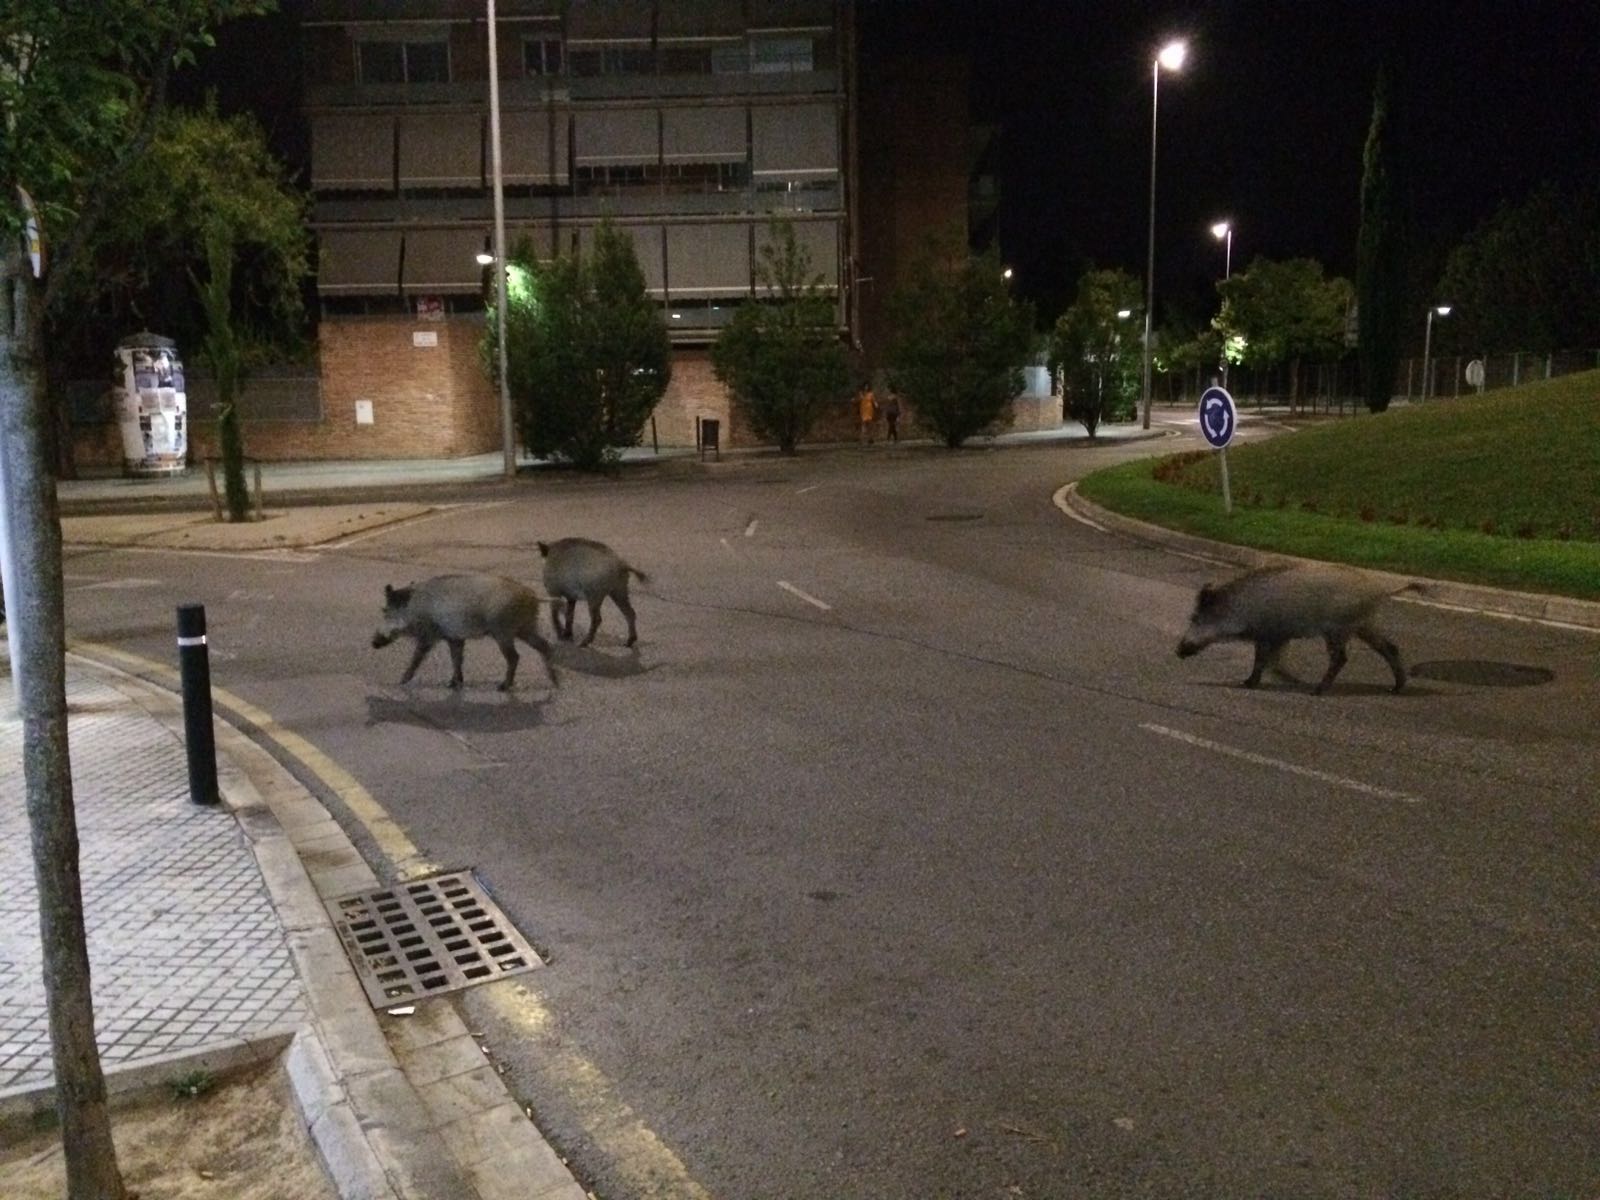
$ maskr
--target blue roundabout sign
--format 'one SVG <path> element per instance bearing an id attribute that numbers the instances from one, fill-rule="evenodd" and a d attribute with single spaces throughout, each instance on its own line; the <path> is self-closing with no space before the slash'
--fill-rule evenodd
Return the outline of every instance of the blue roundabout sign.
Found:
<path id="1" fill-rule="evenodd" d="M 1227 390 L 1219 386 L 1213 386 L 1206 389 L 1200 398 L 1198 415 L 1201 430 L 1208 443 L 1215 448 L 1223 449 L 1231 442 L 1236 426 L 1236 410 L 1233 398 Z"/>

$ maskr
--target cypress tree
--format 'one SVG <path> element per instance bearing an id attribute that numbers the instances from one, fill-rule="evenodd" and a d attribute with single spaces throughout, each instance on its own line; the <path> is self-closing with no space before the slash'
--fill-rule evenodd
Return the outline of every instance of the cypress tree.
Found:
<path id="1" fill-rule="evenodd" d="M 1363 399 L 1371 412 L 1381 412 L 1388 408 L 1399 363 L 1404 319 L 1405 239 L 1389 71 L 1381 67 L 1375 84 L 1372 117 L 1364 152 L 1364 170 L 1360 194 L 1361 216 L 1357 252 L 1358 353 Z"/>

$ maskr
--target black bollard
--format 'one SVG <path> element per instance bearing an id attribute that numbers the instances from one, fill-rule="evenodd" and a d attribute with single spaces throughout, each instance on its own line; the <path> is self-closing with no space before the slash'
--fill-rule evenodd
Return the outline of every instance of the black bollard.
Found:
<path id="1" fill-rule="evenodd" d="M 213 805 L 220 802 L 217 778 L 210 679 L 204 606 L 199 604 L 179 605 L 177 612 L 177 637 L 191 801 L 198 804 Z"/>

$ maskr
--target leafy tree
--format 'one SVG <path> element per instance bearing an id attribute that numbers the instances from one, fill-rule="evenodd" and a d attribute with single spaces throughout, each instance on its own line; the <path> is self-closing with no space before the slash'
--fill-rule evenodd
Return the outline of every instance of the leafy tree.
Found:
<path id="1" fill-rule="evenodd" d="M 107 213 L 112 182 L 149 147 L 170 74 L 223 18 L 264 9 L 254 0 L 10 0 L 0 14 L 0 110 L 7 125 L 0 143 L 0 315 L 0 442 L 6 523 L 7 598 L 14 681 L 23 723 L 23 757 L 60 1125 L 71 1200 L 124 1200 L 127 1194 L 117 1165 L 96 1045 L 67 742 L 61 537 L 57 501 L 47 457 L 49 414 L 42 376 L 44 321 L 84 243 Z M 27 189 L 53 268 L 41 280 L 19 249 L 29 216 L 19 189 Z"/>
<path id="2" fill-rule="evenodd" d="M 897 332 L 888 354 L 890 385 L 907 398 L 921 424 L 935 432 L 952 450 L 971 437 L 994 429 L 1024 386 L 1023 367 L 1034 344 L 1032 306 L 1012 299 L 1002 276 L 1002 268 L 995 251 L 955 259 L 931 249 L 913 265 L 905 283 L 893 295 L 890 307 Z"/>
<path id="3" fill-rule="evenodd" d="M 1141 357 L 1139 339 L 1130 322 L 1142 303 L 1140 282 L 1122 270 L 1099 270 L 1086 273 L 1079 281 L 1075 300 L 1056 322 L 1051 339 L 1050 360 L 1052 368 L 1061 370 L 1067 415 L 1083 424 L 1092 440 L 1102 419 L 1119 419 L 1135 410 L 1140 384 Z"/>
<path id="4" fill-rule="evenodd" d="M 1383 412 L 1389 405 L 1399 361 L 1405 321 L 1406 241 L 1399 193 L 1401 161 L 1392 127 L 1391 107 L 1393 100 L 1388 71 L 1383 68 L 1377 78 L 1370 126 L 1364 152 L 1364 172 L 1360 191 L 1361 223 L 1358 237 L 1356 293 L 1359 317 L 1358 350 L 1364 399 L 1370 412 Z"/>
<path id="5" fill-rule="evenodd" d="M 522 443 L 536 456 L 561 458 L 584 470 L 598 470 L 616 460 L 618 448 L 635 444 L 670 379 L 670 343 L 657 306 L 648 296 L 631 241 L 605 221 L 597 230 L 593 252 L 540 263 L 526 241 L 513 252 L 507 292 L 507 382 Z M 482 349 L 491 374 L 497 369 L 493 310 Z"/>
<path id="6" fill-rule="evenodd" d="M 150 150 L 118 183 L 119 198 L 92 245 L 100 279 L 115 279 L 137 297 L 165 270 L 181 263 L 200 304 L 200 355 L 216 384 L 218 429 L 229 514 L 234 522 L 246 519 L 249 501 L 243 471 L 244 447 L 236 396 L 249 368 L 275 350 L 294 344 L 304 320 L 300 284 L 310 269 L 305 197 L 289 184 L 284 169 L 271 154 L 259 125 L 248 116 L 220 117 L 210 103 L 198 112 L 168 112 Z M 196 272 L 198 252 L 206 277 Z"/>
<path id="7" fill-rule="evenodd" d="M 833 300 L 813 271 L 809 253 L 798 242 L 791 222 L 773 221 L 766 243 L 760 248 L 756 276 L 767 298 L 742 306 L 712 347 L 711 358 L 717 378 L 729 388 L 733 402 L 760 438 L 777 443 L 781 453 L 791 456 L 825 409 L 849 396 L 850 371 L 846 348 L 839 338 Z"/>
<path id="8" fill-rule="evenodd" d="M 1450 253 L 1435 295 L 1454 306 L 1447 335 L 1459 344 L 1490 351 L 1526 350 L 1542 352 L 1593 345 L 1600 328 L 1600 181 L 1564 189 L 1546 182 L 1521 202 L 1504 206 Z"/>
<path id="9" fill-rule="evenodd" d="M 1352 292 L 1349 282 L 1339 277 L 1325 277 L 1320 263 L 1304 258 L 1279 261 L 1258 258 L 1249 269 L 1218 285 L 1224 305 L 1214 325 L 1228 339 L 1240 338 L 1241 362 L 1264 365 L 1288 362 L 1291 367 L 1291 403 L 1298 400 L 1299 366 L 1303 357 L 1336 355 L 1342 348 Z"/>

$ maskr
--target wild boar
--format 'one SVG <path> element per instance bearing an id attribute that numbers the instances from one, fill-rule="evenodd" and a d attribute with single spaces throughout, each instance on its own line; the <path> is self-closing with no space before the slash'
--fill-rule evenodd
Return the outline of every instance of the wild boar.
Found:
<path id="1" fill-rule="evenodd" d="M 1283 647 L 1294 638 L 1323 637 L 1330 657 L 1327 669 L 1314 691 L 1319 695 L 1327 690 L 1347 661 L 1347 642 L 1353 634 L 1381 655 L 1393 673 L 1395 693 L 1403 689 L 1408 678 L 1398 647 L 1373 625 L 1375 612 L 1385 599 L 1400 591 L 1419 588 L 1415 583 L 1396 587 L 1353 569 L 1317 564 L 1266 567 L 1252 570 L 1220 585 L 1205 585 L 1198 593 L 1189 627 L 1178 644 L 1177 655 L 1183 659 L 1220 640 L 1252 641 L 1255 653 L 1252 671 L 1242 686 L 1256 688 L 1265 669 L 1276 669 Z"/>
<path id="2" fill-rule="evenodd" d="M 637 639 L 635 612 L 629 600 L 628 577 L 630 573 L 643 582 L 648 582 L 647 576 L 621 559 L 617 553 L 604 543 L 584 538 L 564 538 L 551 543 L 539 542 L 538 547 L 545 560 L 543 579 L 545 589 L 555 600 L 553 619 L 558 637 L 571 641 L 576 603 L 581 597 L 588 605 L 591 622 L 582 646 L 591 644 L 601 623 L 601 605 L 608 595 L 624 615 L 628 624 L 627 646 L 632 647 Z M 565 624 L 561 619 L 565 600 Z"/>
<path id="3" fill-rule="evenodd" d="M 449 686 L 456 690 L 463 686 L 464 641 L 486 636 L 498 644 L 506 661 L 506 673 L 499 690 L 508 691 L 513 687 L 519 656 L 514 644 L 518 638 L 540 654 L 553 687 L 558 683 L 551 661 L 551 644 L 538 633 L 537 625 L 542 599 L 535 591 L 507 578 L 477 574 L 440 575 L 399 589 L 385 584 L 383 622 L 372 636 L 371 646 L 378 650 L 404 635 L 416 641 L 415 652 L 399 683 L 407 684 L 436 643 L 443 640 L 449 648 L 453 671 Z"/>

